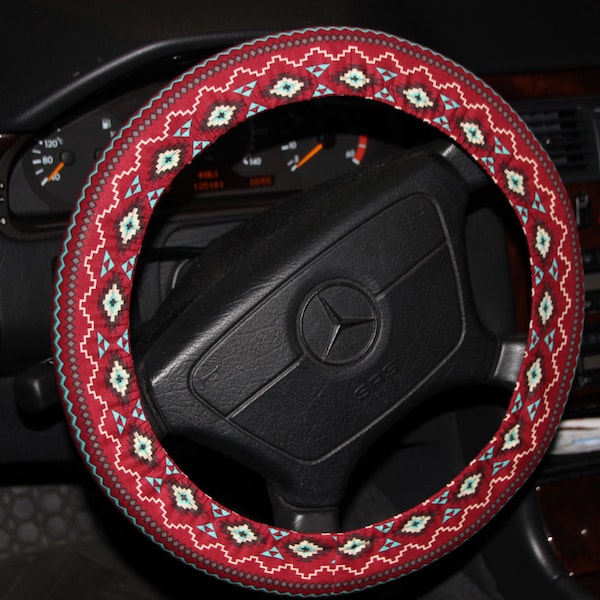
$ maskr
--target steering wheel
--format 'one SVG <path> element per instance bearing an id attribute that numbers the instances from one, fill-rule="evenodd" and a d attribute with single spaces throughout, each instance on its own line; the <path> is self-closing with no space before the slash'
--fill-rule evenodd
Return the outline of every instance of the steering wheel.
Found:
<path id="1" fill-rule="evenodd" d="M 58 379 L 72 433 L 89 468 L 110 499 L 159 546 L 202 571 L 251 588 L 295 595 L 323 595 L 359 590 L 411 573 L 450 552 L 483 527 L 522 485 L 541 460 L 558 426 L 576 367 L 583 317 L 582 266 L 569 200 L 552 163 L 516 114 L 484 83 L 453 62 L 428 49 L 384 33 L 348 28 L 322 28 L 288 32 L 254 40 L 205 60 L 158 93 L 116 136 L 88 180 L 68 229 L 58 270 L 55 312 L 55 358 Z M 168 306 L 134 362 L 129 336 L 132 280 L 146 227 L 160 195 L 185 165 L 235 125 L 264 110 L 327 95 L 354 96 L 385 103 L 416 117 L 445 134 L 447 141 L 429 144 L 311 191 L 254 222 L 217 251 Z M 514 390 L 500 427 L 475 458 L 442 489 L 406 512 L 352 531 L 337 531 L 336 508 L 357 459 L 393 422 L 443 388 L 461 383 L 508 382 Z M 526 343 L 514 345 L 486 330 L 475 311 L 465 255 L 464 222 L 468 196 L 490 179 L 503 193 L 522 227 L 529 253 L 532 285 L 530 326 Z M 165 433 L 190 436 L 260 469 L 270 484 L 275 524 L 259 523 L 215 501 L 186 476 L 161 442 Z"/>

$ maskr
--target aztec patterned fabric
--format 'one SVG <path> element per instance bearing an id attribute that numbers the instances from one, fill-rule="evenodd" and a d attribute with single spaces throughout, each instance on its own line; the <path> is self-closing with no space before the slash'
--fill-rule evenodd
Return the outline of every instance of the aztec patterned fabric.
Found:
<path id="1" fill-rule="evenodd" d="M 341 28 L 327 28 L 290 32 L 253 41 L 208 59 L 164 89 L 116 137 L 88 181 L 66 238 L 57 280 L 55 343 L 58 378 L 74 437 L 94 476 L 113 502 L 163 548 L 202 571 L 248 587 L 296 595 L 331 594 L 365 588 L 407 574 L 443 556 L 475 533 L 506 503 L 536 467 L 552 439 L 562 413 L 576 365 L 582 318 L 582 279 L 577 236 L 568 199 L 551 162 L 513 111 L 485 84 L 449 60 L 425 48 L 380 32 Z M 510 404 L 497 432 L 465 469 L 436 494 L 410 510 L 358 530 L 337 533 L 305 534 L 255 522 L 217 503 L 196 486 L 170 458 L 149 426 L 135 376 L 129 341 L 129 306 L 134 270 L 148 221 L 164 189 L 184 166 L 229 129 L 258 112 L 289 103 L 328 95 L 347 95 L 379 100 L 417 117 L 451 137 L 483 167 L 514 209 L 527 239 L 531 269 L 531 322 L 524 360 Z"/>

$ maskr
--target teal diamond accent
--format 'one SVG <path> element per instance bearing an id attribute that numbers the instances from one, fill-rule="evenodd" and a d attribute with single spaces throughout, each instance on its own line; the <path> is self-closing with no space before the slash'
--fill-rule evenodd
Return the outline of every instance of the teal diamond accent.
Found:
<path id="1" fill-rule="evenodd" d="M 105 295 L 103 302 L 103 307 L 106 314 L 110 321 L 114 323 L 116 320 L 123 306 L 124 302 L 122 295 L 116 283 L 114 283 Z"/>
<path id="2" fill-rule="evenodd" d="M 200 140 L 195 140 L 192 145 L 192 153 L 193 157 L 194 157 L 207 147 L 210 143 L 211 142 Z"/>
<path id="3" fill-rule="evenodd" d="M 559 272 L 557 260 L 555 259 L 554 259 L 551 265 L 549 272 L 555 281 L 558 281 Z"/>
<path id="4" fill-rule="evenodd" d="M 208 523 L 206 524 L 197 526 L 197 529 L 215 539 L 217 539 L 218 536 L 215 528 L 213 523 Z"/>
<path id="5" fill-rule="evenodd" d="M 175 137 L 189 137 L 191 132 L 192 120 L 193 119 L 190 119 L 180 127 L 173 135 Z"/>
<path id="6" fill-rule="evenodd" d="M 125 217 L 118 223 L 118 230 L 123 244 L 127 244 L 138 235 L 141 229 L 141 225 L 138 207 L 133 207 Z"/>
<path id="7" fill-rule="evenodd" d="M 389 92 L 387 88 L 383 88 L 383 89 L 376 93 L 374 97 L 378 99 L 392 103 L 394 103 L 395 99 L 393 95 Z"/>
<path id="8" fill-rule="evenodd" d="M 271 534 L 276 541 L 279 541 L 289 535 L 289 531 L 284 531 L 276 528 L 271 527 L 269 530 Z"/>
<path id="9" fill-rule="evenodd" d="M 552 243 L 552 239 L 550 235 L 542 226 L 538 226 L 536 233 L 536 240 L 535 247 L 542 257 L 546 258 L 550 250 Z"/>
<path id="10" fill-rule="evenodd" d="M 378 66 L 377 70 L 386 82 L 391 81 L 389 80 L 393 79 L 398 76 L 398 74 L 394 72 Z"/>
<path id="11" fill-rule="evenodd" d="M 495 161 L 493 157 L 481 157 L 481 162 L 489 169 L 490 173 L 494 174 L 495 172 Z"/>
<path id="12" fill-rule="evenodd" d="M 211 503 L 211 507 L 213 515 L 216 518 L 221 518 L 231 515 L 230 511 L 214 503 Z"/>
<path id="13" fill-rule="evenodd" d="M 525 196 L 525 184 L 526 180 L 522 173 L 521 173 L 507 169 L 506 168 L 504 172 L 506 179 L 506 181 L 510 191 L 517 194 L 521 196 Z"/>
<path id="14" fill-rule="evenodd" d="M 231 524 L 226 527 L 228 533 L 234 543 L 239 546 L 246 545 L 251 545 L 257 542 L 259 538 L 248 523 L 235 525 L 236 524 Z"/>
<path id="15" fill-rule="evenodd" d="M 123 415 L 118 412 L 114 410 L 112 410 L 112 414 L 115 422 L 116 423 L 119 434 L 124 434 L 123 433 L 127 420 Z"/>
<path id="16" fill-rule="evenodd" d="M 317 544 L 305 539 L 297 543 L 287 545 L 288 549 L 303 559 L 309 559 L 322 553 L 323 548 Z"/>
<path id="17" fill-rule="evenodd" d="M 253 102 L 250 105 L 250 106 L 246 115 L 246 117 L 250 117 L 259 113 L 267 109 L 266 108 L 266 107 L 260 104 Z"/>
<path id="18" fill-rule="evenodd" d="M 505 468 L 510 464 L 510 460 L 507 460 L 503 461 L 498 461 L 494 462 L 493 467 L 493 475 L 495 475 L 499 472 Z"/>
<path id="19" fill-rule="evenodd" d="M 554 311 L 554 306 L 551 295 L 546 291 L 543 298 L 539 305 L 538 309 L 538 313 L 541 318 L 544 325 L 546 324 L 551 317 Z"/>
<path id="20" fill-rule="evenodd" d="M 490 460 L 493 456 L 494 452 L 494 448 L 490 447 L 487 451 L 483 453 L 481 457 L 478 459 L 481 461 L 485 461 Z"/>
<path id="21" fill-rule="evenodd" d="M 274 546 L 271 549 L 267 550 L 261 554 L 266 557 L 271 558 L 275 558 L 280 560 L 284 560 L 284 559 L 282 555 L 278 549 Z"/>
<path id="22" fill-rule="evenodd" d="M 101 359 L 110 346 L 109 342 L 103 337 L 101 333 L 97 332 L 97 338 L 98 350 L 99 358 Z"/>
<path id="23" fill-rule="evenodd" d="M 443 103 L 446 110 L 454 110 L 460 107 L 460 104 L 453 99 L 441 93 L 440 97 Z"/>
<path id="24" fill-rule="evenodd" d="M 510 155 L 510 153 L 501 142 L 498 138 L 499 137 L 495 137 L 494 140 L 494 152 L 497 154 L 506 155 Z"/>
<path id="25" fill-rule="evenodd" d="M 532 329 L 531 336 L 531 341 L 529 346 L 529 350 L 532 350 L 538 343 L 540 339 L 539 335 L 537 333 L 534 329 Z"/>
<path id="26" fill-rule="evenodd" d="M 339 551 L 348 556 L 355 556 L 361 553 L 370 546 L 371 542 L 369 540 L 361 538 L 355 536 L 348 540 L 342 545 L 338 547 Z"/>
<path id="27" fill-rule="evenodd" d="M 540 268 L 536 266 L 534 266 L 534 270 L 535 284 L 538 285 L 540 284 L 544 276 L 544 271 Z"/>
<path id="28" fill-rule="evenodd" d="M 534 198 L 534 200 L 532 204 L 532 207 L 542 213 L 546 213 L 546 211 L 542 203 L 538 192 L 536 192 Z"/>
<path id="29" fill-rule="evenodd" d="M 389 521 L 385 523 L 380 525 L 376 525 L 375 528 L 383 533 L 388 533 L 392 528 L 394 524 L 394 521 Z"/>
<path id="30" fill-rule="evenodd" d="M 114 390 L 123 398 L 126 396 L 130 379 L 130 374 L 122 366 L 118 361 L 115 361 L 111 369 L 109 381 Z"/>
<path id="31" fill-rule="evenodd" d="M 234 90 L 235 93 L 248 97 L 251 95 L 257 83 L 257 81 L 256 80 L 249 83 L 243 85 Z"/>
<path id="32" fill-rule="evenodd" d="M 311 67 L 307 67 L 307 69 L 310 73 L 316 77 L 320 77 L 329 67 L 331 65 L 324 63 L 322 63 L 322 64 L 310 66 Z"/>
<path id="33" fill-rule="evenodd" d="M 449 122 L 446 116 L 443 115 L 434 119 L 433 118 L 433 122 L 445 129 L 449 131 L 451 130 L 450 127 Z"/>
<path id="34" fill-rule="evenodd" d="M 117 345 L 122 349 L 127 352 L 129 352 L 130 348 L 129 343 L 129 335 L 128 330 L 125 330 L 121 337 L 117 340 Z"/>
<path id="35" fill-rule="evenodd" d="M 166 458 L 166 467 L 165 471 L 167 475 L 170 475 L 179 474 L 179 470 L 169 458 Z"/>
<path id="36" fill-rule="evenodd" d="M 157 202 L 162 194 L 164 190 L 164 187 L 159 188 L 159 189 L 151 191 L 147 193 L 147 198 L 149 202 L 151 208 L 154 208 Z"/>
<path id="37" fill-rule="evenodd" d="M 238 107 L 232 104 L 219 104 L 214 106 L 206 122 L 206 125 L 211 128 L 215 128 L 224 127 L 231 124 Z"/>
<path id="38" fill-rule="evenodd" d="M 523 405 L 522 398 L 521 394 L 519 393 L 515 399 L 515 401 L 512 411 L 511 409 L 511 414 L 518 412 L 522 409 Z"/>
<path id="39" fill-rule="evenodd" d="M 443 523 L 445 523 L 453 518 L 461 512 L 461 509 L 457 508 L 447 508 L 445 511 L 443 519 Z"/>
<path id="40" fill-rule="evenodd" d="M 535 419 L 536 415 L 538 409 L 540 404 L 540 400 L 538 400 L 528 405 L 527 409 L 529 416 L 532 421 Z"/>
<path id="41" fill-rule="evenodd" d="M 546 337 L 545 335 L 544 341 L 550 351 L 553 351 L 554 347 L 554 342 L 555 334 L 556 330 L 554 328 Z"/>
<path id="42" fill-rule="evenodd" d="M 442 504 L 442 505 L 447 503 L 449 494 L 449 491 L 447 490 L 433 501 L 434 504 Z"/>
<path id="43" fill-rule="evenodd" d="M 384 544 L 380 549 L 379 552 L 385 552 L 390 550 L 391 549 L 401 546 L 401 543 L 397 541 L 387 538 Z"/>
<path id="44" fill-rule="evenodd" d="M 521 441 L 519 433 L 520 431 L 520 424 L 516 424 L 503 436 L 504 442 L 501 450 L 510 450 L 520 445 Z"/>
<path id="45" fill-rule="evenodd" d="M 108 272 L 114 268 L 114 263 L 110 256 L 110 254 L 105 249 L 105 252 L 102 264 L 101 273 L 101 277 L 104 277 Z"/>
<path id="46" fill-rule="evenodd" d="M 126 199 L 132 196 L 132 195 L 140 193 L 142 190 L 140 183 L 140 180 L 139 175 L 136 175 L 129 188 L 125 195 L 125 199 Z"/>
<path id="47" fill-rule="evenodd" d="M 129 279 L 131 279 L 133 275 L 133 272 L 136 259 L 135 255 L 121 265 L 121 268 L 125 274 L 128 278 Z"/>
<path id="48" fill-rule="evenodd" d="M 313 97 L 318 97 L 335 94 L 334 93 L 331 89 L 326 86 L 322 84 L 319 84 L 313 94 Z"/>
<path id="49" fill-rule="evenodd" d="M 401 531 L 404 533 L 414 534 L 418 534 L 422 532 L 426 529 L 428 524 L 431 519 L 431 515 L 422 514 L 420 515 L 413 515 L 408 521 L 403 524 Z"/>
<path id="50" fill-rule="evenodd" d="M 172 491 L 177 507 L 182 509 L 186 511 L 198 511 L 198 506 L 194 497 L 193 491 L 189 488 L 178 486 L 180 485 L 173 484 L 171 487 Z"/>
<path id="51" fill-rule="evenodd" d="M 163 479 L 162 478 L 158 478 L 147 476 L 146 475 L 146 479 L 153 488 L 160 494 L 163 481 Z"/>
<path id="52" fill-rule="evenodd" d="M 527 224 L 529 216 L 529 210 L 525 207 L 521 206 L 517 206 L 517 210 L 523 222 L 523 224 Z"/>
<path id="53" fill-rule="evenodd" d="M 137 419 L 142 421 L 146 421 L 147 420 L 142 406 L 141 400 L 138 400 L 134 409 L 132 412 L 132 416 Z"/>
<path id="54" fill-rule="evenodd" d="M 479 487 L 482 477 L 482 472 L 477 472 L 465 478 L 462 483 L 459 490 L 458 497 L 470 496 L 476 493 Z"/>

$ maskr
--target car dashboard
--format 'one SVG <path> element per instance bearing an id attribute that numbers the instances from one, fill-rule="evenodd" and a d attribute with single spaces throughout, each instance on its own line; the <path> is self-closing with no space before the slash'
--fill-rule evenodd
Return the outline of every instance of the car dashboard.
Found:
<path id="1" fill-rule="evenodd" d="M 8 117 L 0 125 L 0 360 L 2 408 L 0 423 L 0 461 L 7 482 L 26 483 L 27 465 L 34 465 L 36 474 L 76 460 L 58 402 L 51 362 L 52 300 L 55 271 L 65 228 L 94 166 L 121 127 L 167 82 L 205 57 L 254 34 L 280 28 L 276 18 L 265 7 L 243 25 L 211 14 L 202 33 L 192 35 L 185 24 L 172 25 L 179 33 L 171 39 L 154 41 L 160 18 L 138 32 L 141 43 L 114 34 L 115 57 L 99 59 L 84 75 L 64 66 L 62 84 L 39 89 L 25 109 L 13 110 L 7 98 Z M 548 153 L 565 184 L 577 222 L 585 273 L 585 320 L 581 356 L 561 430 L 530 486 L 526 509 L 540 515 L 533 532 L 550 579 L 574 581 L 594 597 L 600 597 L 600 395 L 600 53 L 572 51 L 581 60 L 571 69 L 567 55 L 561 64 L 538 47 L 516 68 L 510 68 L 523 48 L 515 47 L 503 57 L 486 49 L 467 65 L 509 101 Z M 257 113 L 201 153 L 159 197 L 150 200 L 159 203 L 142 252 L 132 315 L 132 337 L 150 321 L 193 259 L 203 254 L 213 241 L 255 215 L 308 188 L 440 137 L 438 132 L 422 122 L 382 104 L 324 95 L 316 100 Z M 477 244 L 481 234 L 503 240 L 502 250 L 484 265 L 478 279 L 487 285 L 490 264 L 505 269 L 512 293 L 506 297 L 493 286 L 481 298 L 493 327 L 528 331 L 530 278 L 522 254 L 522 242 L 511 216 L 493 209 L 491 231 L 480 223 L 473 208 L 473 244 Z M 404 34 L 434 45 L 435 39 L 413 14 Z M 447 53 L 470 58 L 469 47 L 445 40 Z M 82 56 L 82 65 L 99 51 L 101 34 L 96 33 L 89 56 Z M 330 9 L 358 19 L 358 4 L 343 10 L 340 5 Z M 513 527 L 522 527 L 524 516 L 515 516 Z M 384 26 L 383 19 L 371 15 L 371 24 Z M 579 598 L 567 585 L 564 598 Z M 326 14 L 313 3 L 306 10 Z M 296 13 L 283 23 L 298 21 Z M 13 555 L 7 545 L 3 557 Z M 586 37 L 580 44 L 592 46 Z M 500 544 L 503 553 L 509 542 Z"/>

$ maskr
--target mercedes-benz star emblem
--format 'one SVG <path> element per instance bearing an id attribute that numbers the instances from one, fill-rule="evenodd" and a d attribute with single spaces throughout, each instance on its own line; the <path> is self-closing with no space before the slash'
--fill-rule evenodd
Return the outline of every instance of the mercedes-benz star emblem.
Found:
<path id="1" fill-rule="evenodd" d="M 363 357 L 371 348 L 375 340 L 380 325 L 375 304 L 367 293 L 354 284 L 343 282 L 330 282 L 319 287 L 309 295 L 300 312 L 299 319 L 299 334 L 305 346 L 316 359 L 327 364 L 342 365 L 353 363 Z"/>

